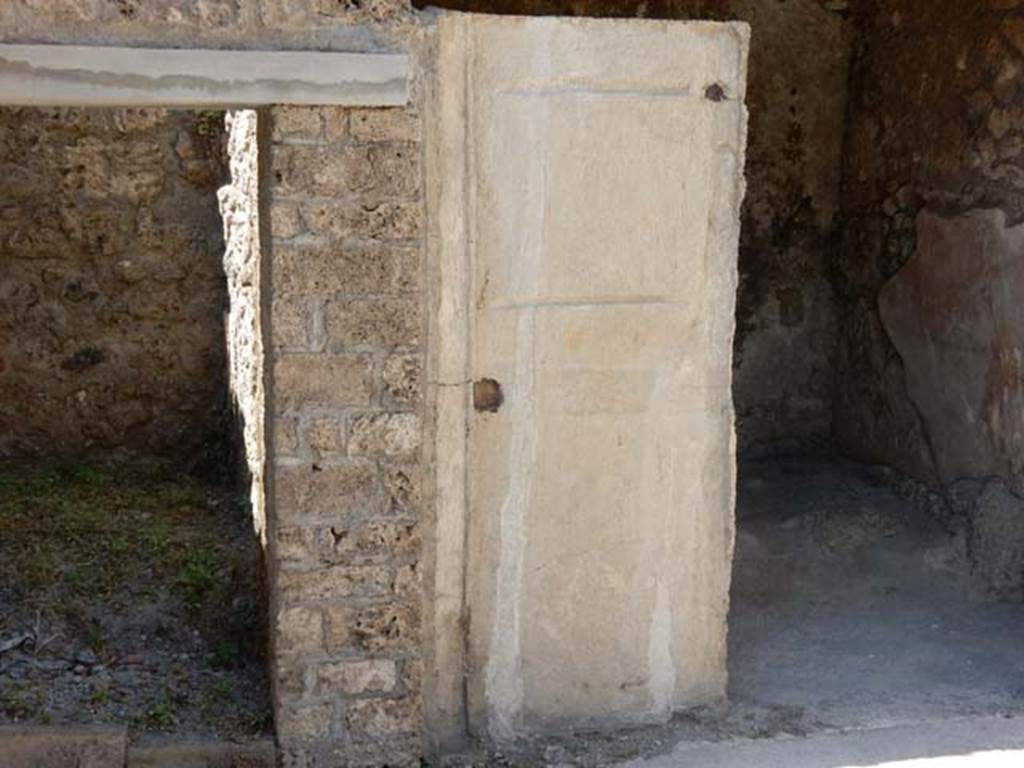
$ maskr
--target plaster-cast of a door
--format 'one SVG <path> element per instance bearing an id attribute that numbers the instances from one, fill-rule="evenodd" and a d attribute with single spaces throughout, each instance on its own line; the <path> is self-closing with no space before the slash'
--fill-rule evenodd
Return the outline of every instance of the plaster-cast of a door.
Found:
<path id="1" fill-rule="evenodd" d="M 745 25 L 624 20 L 529 19 L 452 14 L 442 17 L 428 146 L 430 263 L 437 274 L 429 366 L 435 412 L 435 548 L 433 567 L 433 652 L 427 714 L 435 731 L 456 731 L 465 706 L 470 729 L 500 741 L 527 732 L 665 720 L 675 708 L 722 697 L 725 683 L 725 634 L 733 534 L 734 458 L 731 351 L 746 114 L 743 104 L 748 31 Z M 499 407 L 472 407 L 472 382 L 493 381 L 502 394 Z"/>

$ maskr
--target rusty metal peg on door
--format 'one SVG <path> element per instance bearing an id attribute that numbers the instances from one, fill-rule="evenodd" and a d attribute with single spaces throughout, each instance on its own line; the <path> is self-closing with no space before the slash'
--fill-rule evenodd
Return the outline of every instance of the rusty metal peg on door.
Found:
<path id="1" fill-rule="evenodd" d="M 496 413 L 504 402 L 504 395 L 500 383 L 490 378 L 483 378 L 473 382 L 473 401 L 474 409 L 478 412 Z"/>

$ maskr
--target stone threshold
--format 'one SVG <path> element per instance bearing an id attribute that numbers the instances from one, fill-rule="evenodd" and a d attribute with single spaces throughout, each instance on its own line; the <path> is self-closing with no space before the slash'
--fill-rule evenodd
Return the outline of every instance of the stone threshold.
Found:
<path id="1" fill-rule="evenodd" d="M 127 729 L 118 727 L 95 726 L 0 726 L 0 766 L 7 768 L 150 768 L 274 768 L 276 761 L 276 749 L 272 741 L 267 740 L 244 744 L 221 742 L 185 742 L 139 747 L 129 747 Z"/>

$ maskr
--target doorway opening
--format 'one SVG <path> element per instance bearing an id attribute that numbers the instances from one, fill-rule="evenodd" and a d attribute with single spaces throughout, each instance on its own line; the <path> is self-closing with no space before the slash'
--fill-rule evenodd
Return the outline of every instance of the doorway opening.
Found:
<path id="1" fill-rule="evenodd" d="M 267 736 L 271 723 L 264 654 L 266 640 L 262 552 L 253 524 L 242 430 L 230 382 L 225 325 L 239 298 L 225 273 L 225 227 L 218 212 L 218 189 L 230 182 L 224 112 L 145 109 L 5 108 L 0 109 L 0 160 L 4 179 L 0 205 L 0 724 L 101 724 L 127 727 L 135 744 L 181 738 L 251 740 Z"/>
<path id="2" fill-rule="evenodd" d="M 1024 706 L 1024 659 L 1018 642 L 1024 630 L 1024 495 L 1021 484 L 1022 366 L 1022 194 L 1018 128 L 1000 122 L 1021 109 L 1020 52 L 1005 35 L 1018 22 L 995 8 L 927 13 L 909 2 L 889 2 L 875 8 L 853 7 L 842 21 L 855 43 L 843 63 L 840 47 L 814 55 L 847 73 L 838 102 L 822 95 L 822 77 L 791 84 L 788 104 L 752 103 L 750 186 L 744 223 L 735 397 L 739 451 L 737 529 L 729 640 L 730 700 L 766 716 L 773 732 L 891 725 L 973 715 L 1018 714 Z M 762 127 L 789 121 L 787 156 L 773 156 Z M 800 192 L 781 206 L 780 179 Z M 758 64 L 752 55 L 751 91 L 758 91 Z M 829 119 L 839 128 L 827 135 L 813 130 Z M 836 162 L 816 168 L 808 159 L 828 155 Z"/>

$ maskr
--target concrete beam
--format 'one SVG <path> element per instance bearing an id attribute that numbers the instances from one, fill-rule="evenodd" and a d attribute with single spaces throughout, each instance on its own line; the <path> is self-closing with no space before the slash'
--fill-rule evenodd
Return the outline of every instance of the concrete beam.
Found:
<path id="1" fill-rule="evenodd" d="M 409 62 L 407 55 L 321 52 L 280 52 L 163 49 L 48 45 L 0 45 L 0 104 L 18 106 L 248 107 L 272 104 L 345 105 L 352 106 L 395 106 L 407 103 Z"/>

